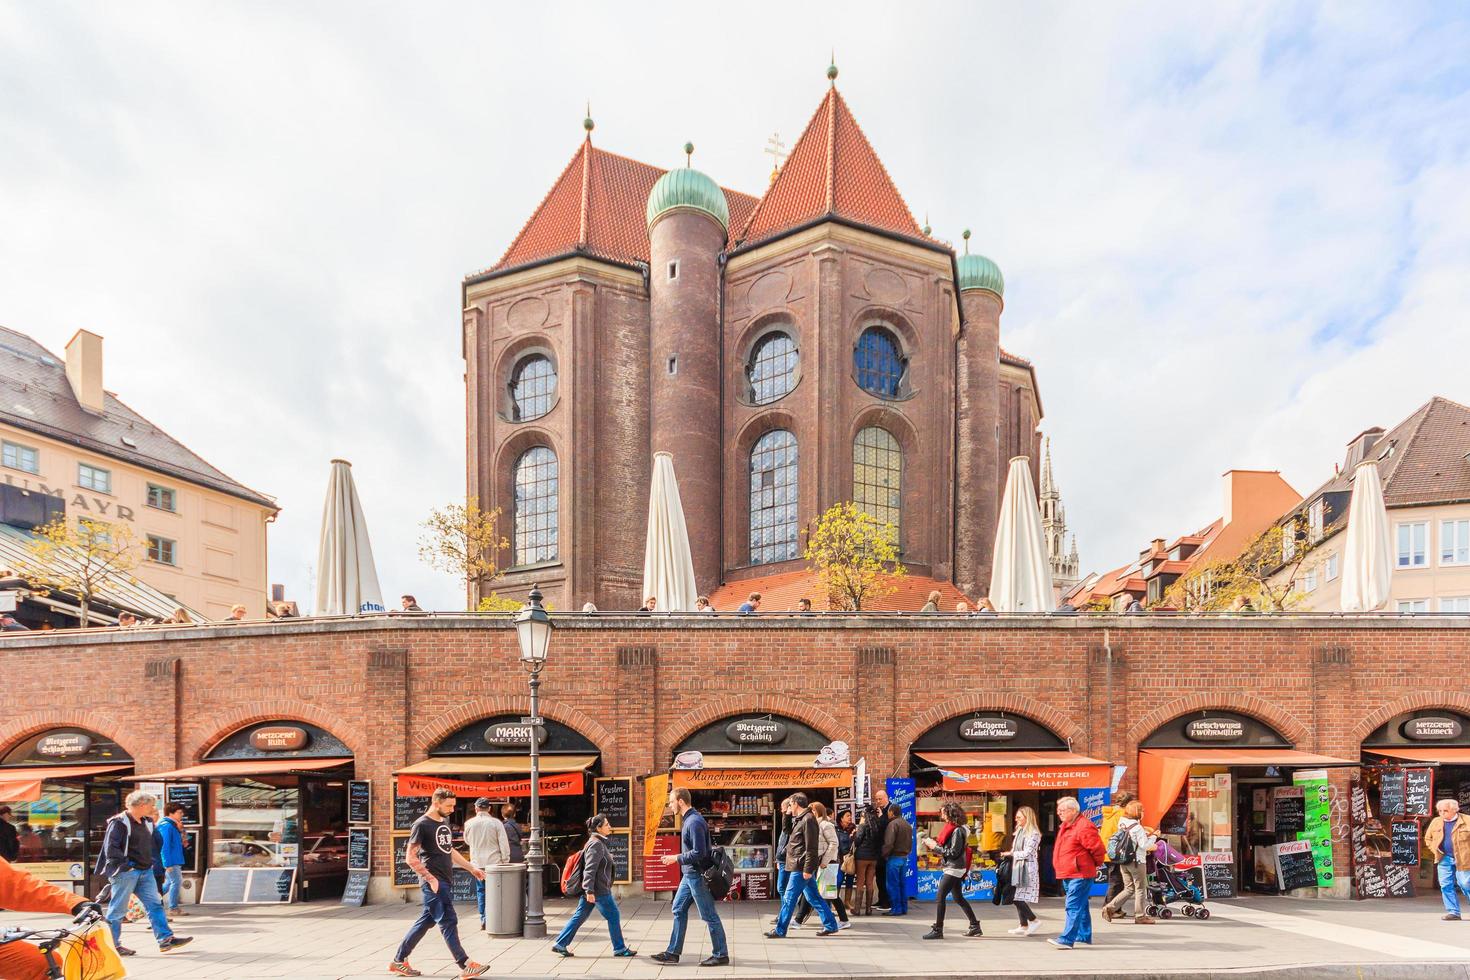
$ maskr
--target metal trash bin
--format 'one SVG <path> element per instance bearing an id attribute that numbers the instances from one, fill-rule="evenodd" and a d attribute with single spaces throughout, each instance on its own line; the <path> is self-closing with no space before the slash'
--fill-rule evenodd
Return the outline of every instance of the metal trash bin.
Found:
<path id="1" fill-rule="evenodd" d="M 526 884 L 526 864 L 495 864 L 484 869 L 486 892 L 486 931 L 493 936 L 518 936 L 522 934 L 524 915 Z"/>

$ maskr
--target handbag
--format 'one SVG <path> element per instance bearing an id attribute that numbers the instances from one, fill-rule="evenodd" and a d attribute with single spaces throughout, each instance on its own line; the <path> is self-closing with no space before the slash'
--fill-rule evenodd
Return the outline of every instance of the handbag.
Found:
<path id="1" fill-rule="evenodd" d="M 76 934 L 63 938 L 57 947 L 55 954 L 61 966 L 64 980 L 122 980 L 127 974 L 112 938 L 111 928 L 105 920 L 98 920 Z"/>
<path id="2" fill-rule="evenodd" d="M 855 860 L 853 854 L 850 852 L 842 858 L 840 865 L 840 870 L 845 875 L 851 876 L 855 875 Z"/>
<path id="3" fill-rule="evenodd" d="M 838 864 L 834 862 L 819 869 L 816 878 L 819 895 L 824 899 L 832 900 L 838 897 Z"/>

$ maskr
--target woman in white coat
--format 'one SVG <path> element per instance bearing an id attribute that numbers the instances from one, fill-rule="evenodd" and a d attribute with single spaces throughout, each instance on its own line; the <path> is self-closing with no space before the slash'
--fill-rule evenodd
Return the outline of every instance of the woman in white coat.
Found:
<path id="1" fill-rule="evenodd" d="M 1038 854 L 1041 841 L 1041 834 L 1035 812 L 1030 807 L 1022 806 L 1017 809 L 1014 824 L 1012 849 L 1001 854 L 1012 859 L 1011 885 L 1015 888 L 1013 902 L 1021 925 L 1008 931 L 1010 935 L 1031 936 L 1039 929 L 1039 920 L 1029 904 L 1039 900 L 1039 869 Z"/>

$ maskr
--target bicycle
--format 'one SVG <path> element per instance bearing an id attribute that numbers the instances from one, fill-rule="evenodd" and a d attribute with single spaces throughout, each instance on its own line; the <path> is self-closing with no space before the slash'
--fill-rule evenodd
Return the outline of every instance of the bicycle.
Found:
<path id="1" fill-rule="evenodd" d="M 15 942 L 24 941 L 36 944 L 44 955 L 48 980 L 62 980 L 65 976 L 63 968 L 66 952 L 58 960 L 58 951 L 69 939 L 86 945 L 90 933 L 99 928 L 106 928 L 101 907 L 94 903 L 89 903 L 77 912 L 70 926 L 46 929 L 7 928 L 0 931 L 0 946 Z M 108 970 L 105 975 L 110 978 L 126 976 L 126 972 L 114 951 L 109 958 L 103 950 L 94 948 L 94 956 L 108 961 L 97 965 Z M 81 956 L 86 957 L 89 953 L 84 945 Z M 82 972 L 83 978 L 91 975 L 86 972 Z"/>

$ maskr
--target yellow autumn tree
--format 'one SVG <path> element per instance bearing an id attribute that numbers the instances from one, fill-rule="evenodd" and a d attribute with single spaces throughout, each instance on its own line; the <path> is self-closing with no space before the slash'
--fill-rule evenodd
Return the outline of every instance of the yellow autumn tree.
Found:
<path id="1" fill-rule="evenodd" d="M 1249 600 L 1253 608 L 1262 612 L 1287 611 L 1299 605 L 1306 595 L 1299 583 L 1319 563 L 1314 553 L 1321 541 L 1312 541 L 1306 514 L 1297 514 L 1281 524 L 1274 525 L 1256 537 L 1233 559 L 1212 562 L 1192 569 L 1173 583 L 1165 593 L 1163 605 L 1190 612 L 1229 611 L 1242 599 Z"/>
<path id="2" fill-rule="evenodd" d="M 71 524 L 61 517 L 34 530 L 35 538 L 28 544 L 26 556 L 19 563 L 16 572 L 34 588 L 76 598 L 79 609 L 79 624 L 83 629 L 90 625 L 90 608 L 101 590 L 109 584 L 136 584 L 136 579 L 131 574 L 141 559 L 140 550 L 128 526 L 83 518 Z"/>
<path id="3" fill-rule="evenodd" d="M 856 611 L 896 590 L 896 581 L 907 573 L 898 558 L 896 527 L 886 522 L 881 522 L 852 502 L 841 502 L 828 509 L 808 532 L 804 557 L 811 569 L 819 573 L 830 598 L 841 609 Z"/>
<path id="4" fill-rule="evenodd" d="M 476 498 L 469 498 L 465 504 L 452 503 L 441 508 L 432 509 L 428 519 L 423 522 L 419 545 L 419 557 L 432 568 L 452 574 L 464 581 L 467 596 L 473 594 L 476 585 L 483 589 L 503 576 L 499 553 L 509 548 L 509 540 L 498 531 L 501 509 L 484 510 L 479 507 Z"/>

